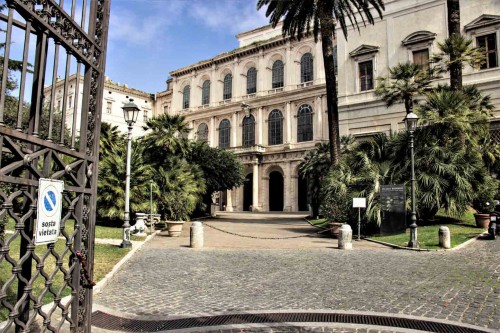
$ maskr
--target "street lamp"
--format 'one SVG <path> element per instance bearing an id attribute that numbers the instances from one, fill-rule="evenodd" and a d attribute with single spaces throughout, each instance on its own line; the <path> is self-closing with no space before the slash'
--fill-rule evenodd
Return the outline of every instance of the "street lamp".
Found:
<path id="1" fill-rule="evenodd" d="M 131 144 L 133 124 L 137 121 L 138 115 L 140 110 L 137 105 L 133 103 L 133 99 L 129 99 L 131 100 L 122 107 L 124 114 L 124 119 L 128 126 L 127 145 L 126 170 L 126 177 L 125 200 L 125 210 L 124 214 L 123 235 L 122 242 L 120 246 L 122 248 L 130 248 L 132 245 L 130 241 L 130 214 L 129 210 L 130 196 L 130 171 L 131 149 Z"/>
<path id="2" fill-rule="evenodd" d="M 407 247 L 414 248 L 419 248 L 419 244 L 417 238 L 417 225 L 415 197 L 415 183 L 414 156 L 414 132 L 416 128 L 419 117 L 412 112 L 409 112 L 404 120 L 406 125 L 406 128 L 409 134 L 409 142 L 411 158 L 411 214 L 410 221 L 411 219 L 410 230 L 410 240 Z"/>

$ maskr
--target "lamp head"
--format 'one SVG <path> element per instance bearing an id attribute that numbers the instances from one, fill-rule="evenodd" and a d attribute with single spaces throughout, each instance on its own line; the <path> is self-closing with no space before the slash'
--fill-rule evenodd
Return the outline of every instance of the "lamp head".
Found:
<path id="1" fill-rule="evenodd" d="M 139 108 L 134 102 L 133 104 L 133 99 L 130 99 L 127 103 L 122 106 L 122 110 L 123 108 L 125 122 L 130 126 L 134 124 L 137 120 L 140 109 Z"/>
<path id="2" fill-rule="evenodd" d="M 416 129 L 419 117 L 415 114 L 415 113 L 411 112 L 406 115 L 405 119 L 404 119 L 407 131 L 412 132 L 414 132 Z"/>

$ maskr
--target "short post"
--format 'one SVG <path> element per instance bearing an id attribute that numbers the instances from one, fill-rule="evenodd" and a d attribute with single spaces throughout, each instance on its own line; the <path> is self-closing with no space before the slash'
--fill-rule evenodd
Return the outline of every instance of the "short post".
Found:
<path id="1" fill-rule="evenodd" d="M 450 232 L 449 228 L 445 226 L 441 226 L 439 229 L 439 246 L 446 249 L 450 249 L 451 247 L 451 239 Z"/>
<path id="2" fill-rule="evenodd" d="M 340 228 L 339 232 L 338 241 L 338 247 L 339 249 L 350 250 L 352 249 L 352 228 L 347 224 L 343 224 Z"/>
<path id="3" fill-rule="evenodd" d="M 193 248 L 203 248 L 204 243 L 203 226 L 201 222 L 197 221 L 196 221 L 194 222 L 193 222 L 191 227 L 190 230 L 190 247 Z"/>

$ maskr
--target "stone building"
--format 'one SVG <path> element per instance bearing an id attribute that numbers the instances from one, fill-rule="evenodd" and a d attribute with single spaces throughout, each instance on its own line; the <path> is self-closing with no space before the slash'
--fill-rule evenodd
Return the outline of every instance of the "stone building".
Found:
<path id="1" fill-rule="evenodd" d="M 320 43 L 316 44 L 311 36 L 300 41 L 282 37 L 280 27 L 276 29 L 266 26 L 237 35 L 239 48 L 170 72 L 172 78 L 169 84 L 170 95 L 156 108 L 157 112 L 179 113 L 185 115 L 192 129 L 190 138 L 209 142 L 210 146 L 231 149 L 238 155 L 244 165 L 246 178 L 244 185 L 221 195 L 221 203 L 229 211 L 298 211 L 307 209 L 306 184 L 299 177 L 298 166 L 304 154 L 328 137 L 326 106 L 325 78 Z M 404 105 L 388 108 L 373 94 L 377 77 L 387 75 L 390 67 L 409 61 L 428 66 L 429 57 L 437 50 L 437 43 L 447 38 L 446 0 L 387 0 L 383 19 L 377 19 L 374 26 L 362 27 L 359 33 L 351 27 L 346 42 L 341 31 L 337 31 L 336 60 L 338 75 L 338 90 L 340 113 L 340 133 L 362 139 L 381 132 L 388 134 L 403 129 Z M 489 61 L 480 69 L 464 68 L 464 84 L 475 84 L 492 98 L 496 110 L 500 110 L 500 75 L 498 47 L 500 43 L 500 2 L 496 0 L 470 0 L 461 2 L 461 16 L 462 32 L 473 39 L 475 45 L 485 47 Z M 492 120 L 492 128 L 498 127 L 499 111 Z"/>

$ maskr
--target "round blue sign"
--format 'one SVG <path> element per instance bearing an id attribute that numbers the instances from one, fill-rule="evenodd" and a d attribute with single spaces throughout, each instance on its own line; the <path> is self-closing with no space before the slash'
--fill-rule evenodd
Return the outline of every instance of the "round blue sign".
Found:
<path id="1" fill-rule="evenodd" d="M 56 197 L 55 193 L 53 191 L 49 190 L 44 197 L 43 202 L 44 200 L 44 205 L 47 212 L 51 212 L 55 209 L 56 203 L 57 205 Z"/>

